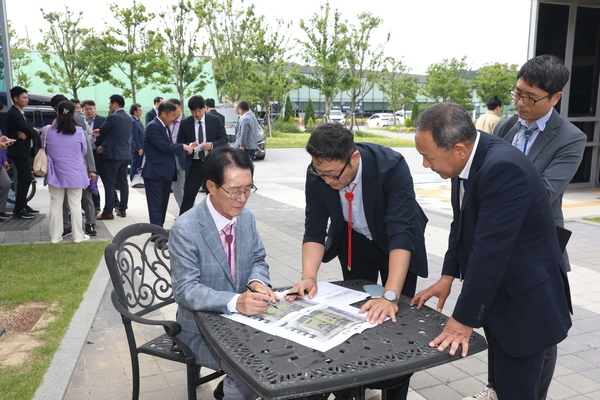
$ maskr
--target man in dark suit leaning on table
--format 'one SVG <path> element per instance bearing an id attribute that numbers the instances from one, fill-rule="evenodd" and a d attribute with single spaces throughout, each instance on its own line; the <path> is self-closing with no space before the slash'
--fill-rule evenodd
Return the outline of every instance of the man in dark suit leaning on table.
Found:
<path id="1" fill-rule="evenodd" d="M 206 184 L 210 191 L 203 201 L 176 219 L 169 234 L 169 246 L 171 259 L 173 294 L 178 307 L 177 320 L 182 329 L 180 336 L 182 341 L 191 348 L 195 355 L 197 364 L 216 370 L 222 369 L 227 375 L 215 391 L 215 397 L 227 400 L 253 400 L 257 398 L 256 393 L 249 387 L 221 360 L 200 331 L 194 317 L 194 311 L 207 311 L 225 313 L 242 313 L 248 315 L 255 315 L 265 311 L 269 305 L 268 301 L 277 302 L 277 298 L 270 288 L 269 267 L 265 261 L 266 253 L 256 225 L 254 215 L 244 207 L 249 197 L 256 189 L 253 183 L 254 166 L 243 150 L 222 146 L 210 152 L 205 161 Z M 247 290 L 247 286 L 252 287 L 254 291 Z"/>
<path id="2" fill-rule="evenodd" d="M 177 143 L 185 143 L 194 146 L 194 153 L 187 156 L 186 163 L 186 177 L 184 187 L 184 192 L 180 210 L 180 215 L 193 207 L 197 194 L 204 182 L 204 159 L 209 151 L 219 146 L 227 144 L 227 135 L 224 126 L 219 118 L 213 115 L 206 113 L 205 102 L 203 96 L 192 96 L 188 101 L 188 106 L 192 114 L 183 120 L 179 129 L 177 139 Z"/>
<path id="3" fill-rule="evenodd" d="M 171 122 L 178 117 L 176 105 L 168 101 L 161 103 L 158 108 L 159 115 L 147 125 L 144 141 L 144 147 L 146 154 L 146 162 L 142 174 L 148 207 L 150 223 L 163 227 L 165 220 L 172 182 L 176 179 L 176 164 L 175 157 L 181 152 L 193 153 L 193 147 L 186 144 L 172 143 L 172 138 L 168 127 Z"/>
<path id="4" fill-rule="evenodd" d="M 397 304 L 400 293 L 412 298 L 415 292 L 417 276 L 427 277 L 427 257 L 425 247 L 424 234 L 427 218 L 416 201 L 412 178 L 408 165 L 401 154 L 391 149 L 381 146 L 363 143 L 355 144 L 351 131 L 339 124 L 334 123 L 319 126 L 313 131 L 306 147 L 313 160 L 307 169 L 306 188 L 305 230 L 302 248 L 302 278 L 291 290 L 312 297 L 317 293 L 317 275 L 321 262 L 328 262 L 337 256 L 341 264 L 344 280 L 363 279 L 376 283 L 380 277 L 385 290 L 384 297 L 368 302 L 361 311 L 367 313 L 367 321 L 382 323 L 387 315 L 396 323 Z M 406 399 L 410 375 L 399 380 L 382 382 L 378 387 L 385 389 L 386 398 L 390 400 Z"/>
<path id="5" fill-rule="evenodd" d="M 432 296 L 439 297 L 437 309 L 441 310 L 450 293 L 453 280 L 457 277 L 464 281 L 456 305 L 441 334 L 429 343 L 441 352 L 449 347 L 451 356 L 462 346 L 462 357 L 468 354 L 468 342 L 474 328 L 483 327 L 489 346 L 495 354 L 494 369 L 495 388 L 499 399 L 522 400 L 537 400 L 546 350 L 564 339 L 571 325 L 569 286 L 548 196 L 539 173 L 523 153 L 500 138 L 477 131 L 468 112 L 460 106 L 452 103 L 439 103 L 428 108 L 419 117 L 415 139 L 416 148 L 423 157 L 423 165 L 438 173 L 443 178 L 452 178 L 452 202 L 454 217 L 450 229 L 449 246 L 444 259 L 441 278 L 434 284 L 414 297 L 411 303 L 420 307 Z"/>

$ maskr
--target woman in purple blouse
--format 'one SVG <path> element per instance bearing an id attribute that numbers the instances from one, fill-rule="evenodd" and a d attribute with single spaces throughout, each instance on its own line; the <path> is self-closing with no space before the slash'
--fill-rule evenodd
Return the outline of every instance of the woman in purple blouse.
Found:
<path id="1" fill-rule="evenodd" d="M 82 128 L 76 125 L 74 119 L 75 106 L 66 100 L 58 104 L 57 117 L 54 124 L 43 129 L 41 141 L 46 143 L 46 152 L 48 159 L 48 172 L 44 182 L 48 187 L 50 197 L 49 230 L 52 244 L 61 242 L 63 229 L 62 208 L 65 194 L 67 195 L 70 211 L 74 242 L 78 243 L 89 239 L 89 236 L 84 234 L 82 226 L 81 201 L 82 189 L 88 186 L 89 182 L 84 157 L 87 151 L 86 140 Z"/>

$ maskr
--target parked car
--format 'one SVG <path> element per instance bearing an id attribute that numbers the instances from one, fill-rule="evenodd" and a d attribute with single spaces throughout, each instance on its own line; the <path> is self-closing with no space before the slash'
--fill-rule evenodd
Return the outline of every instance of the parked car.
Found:
<path id="1" fill-rule="evenodd" d="M 389 113 L 376 113 L 371 116 L 365 123 L 367 128 L 371 128 L 387 126 L 392 126 L 394 123 L 394 118 L 393 114 Z"/>
<path id="2" fill-rule="evenodd" d="M 343 125 L 344 123 L 345 125 L 345 116 L 343 112 L 339 110 L 330 110 L 330 118 L 331 122 L 337 122 Z"/>
<path id="3" fill-rule="evenodd" d="M 216 111 L 225 116 L 225 127 L 228 139 L 229 145 L 233 146 L 235 142 L 235 130 L 238 120 L 238 116 L 235 112 L 232 105 L 220 104 L 216 106 Z M 258 148 L 254 155 L 255 160 L 264 160 L 266 156 L 266 141 L 264 131 L 259 123 L 260 128 L 257 139 Z"/>

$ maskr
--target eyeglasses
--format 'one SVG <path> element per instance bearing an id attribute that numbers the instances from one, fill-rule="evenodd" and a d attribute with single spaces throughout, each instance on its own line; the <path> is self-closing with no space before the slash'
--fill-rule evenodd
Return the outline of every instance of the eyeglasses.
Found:
<path id="1" fill-rule="evenodd" d="M 522 103 L 529 107 L 533 107 L 536 103 L 544 99 L 548 98 L 552 96 L 553 95 L 549 94 L 543 97 L 536 99 L 535 99 L 528 97 L 523 96 L 511 89 L 510 93 L 514 100 L 516 106 L 520 100 Z"/>
<path id="2" fill-rule="evenodd" d="M 239 199 L 242 195 L 245 195 L 247 199 L 251 194 L 255 193 L 258 189 L 253 183 L 250 188 L 245 190 L 238 190 L 234 192 L 230 192 L 225 189 L 221 186 L 220 188 L 224 191 L 229 195 L 231 200 L 235 200 Z"/>
<path id="3" fill-rule="evenodd" d="M 353 155 L 351 155 L 346 162 L 344 166 L 340 172 L 336 175 L 328 174 L 324 174 L 320 173 L 317 171 L 312 163 L 309 165 L 308 172 L 313 175 L 319 176 L 323 179 L 327 178 L 338 181 L 349 164 L 352 156 Z"/>

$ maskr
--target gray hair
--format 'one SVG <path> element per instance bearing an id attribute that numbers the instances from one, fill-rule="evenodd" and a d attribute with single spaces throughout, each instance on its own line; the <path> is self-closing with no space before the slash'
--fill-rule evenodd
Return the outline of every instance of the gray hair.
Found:
<path id="1" fill-rule="evenodd" d="M 424 131 L 429 131 L 436 146 L 448 150 L 458 143 L 473 143 L 478 133 L 468 111 L 458 104 L 447 102 L 433 104 L 422 112 L 419 116 L 415 126 L 417 133 Z"/>

